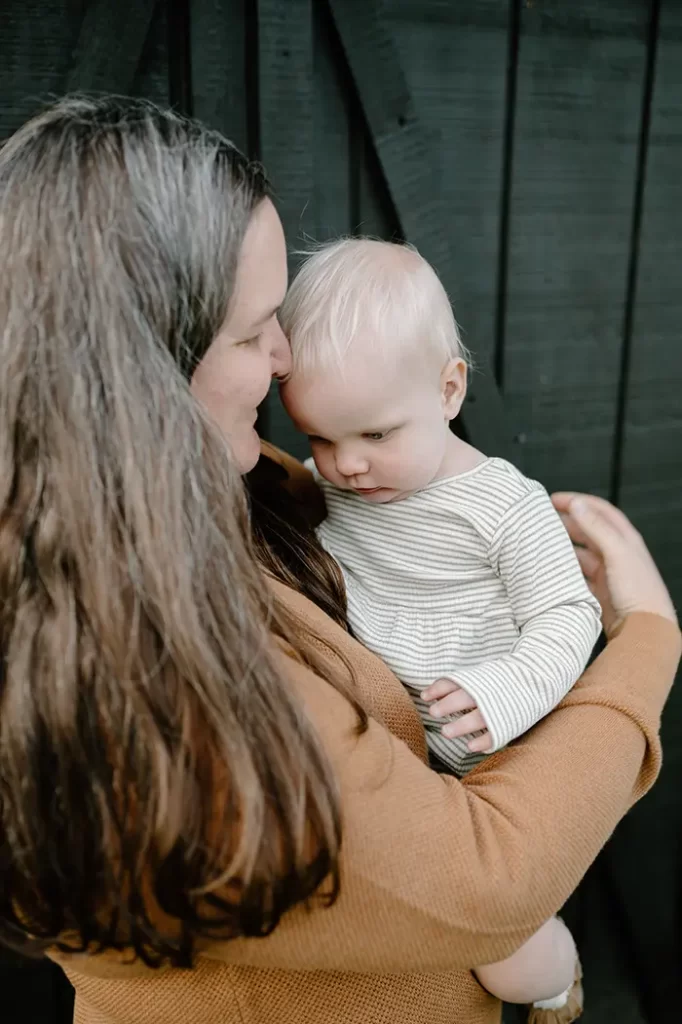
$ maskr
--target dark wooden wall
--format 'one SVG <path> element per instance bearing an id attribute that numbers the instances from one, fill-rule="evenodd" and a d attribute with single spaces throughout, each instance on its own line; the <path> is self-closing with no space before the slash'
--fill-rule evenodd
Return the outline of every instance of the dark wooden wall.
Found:
<path id="1" fill-rule="evenodd" d="M 278 203 L 292 247 L 348 232 L 410 238 L 435 263 L 449 290 L 465 337 L 480 364 L 463 417 L 470 439 L 491 453 L 506 454 L 549 488 L 582 488 L 617 499 L 642 529 L 678 600 L 682 603 L 682 344 L 682 2 L 676 0 L 345 0 L 4 0 L 0 5 L 0 138 L 7 136 L 49 98 L 75 88 L 141 94 L 203 118 L 265 163 L 278 193 Z M 682 806 L 676 784 L 682 764 L 682 704 L 674 697 L 663 725 L 668 759 L 663 785 L 627 819 L 569 911 L 588 952 L 588 1023 L 602 1019 L 636 1023 L 678 1020 L 678 891 Z M 304 450 L 273 394 L 263 415 L 263 432 L 298 454 Z"/>

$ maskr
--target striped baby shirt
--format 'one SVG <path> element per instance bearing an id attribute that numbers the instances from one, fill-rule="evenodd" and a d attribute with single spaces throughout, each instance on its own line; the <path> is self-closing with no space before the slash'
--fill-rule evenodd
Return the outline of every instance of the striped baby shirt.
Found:
<path id="1" fill-rule="evenodd" d="M 425 726 L 429 750 L 456 775 L 464 774 L 487 755 L 469 753 L 466 739 L 446 739 L 421 698 L 421 691 L 440 676 L 453 679 L 474 697 L 490 732 L 493 750 L 500 749 L 551 711 L 574 685 L 584 669 L 601 629 L 599 605 L 588 589 L 566 531 L 544 488 L 501 458 L 490 458 L 459 476 L 438 480 L 403 500 L 387 504 L 369 504 L 353 492 L 338 489 L 319 476 L 311 459 L 308 463 L 324 493 L 328 515 L 318 529 L 319 540 L 342 568 L 347 591 L 349 621 L 356 637 L 386 662 L 409 691 Z"/>

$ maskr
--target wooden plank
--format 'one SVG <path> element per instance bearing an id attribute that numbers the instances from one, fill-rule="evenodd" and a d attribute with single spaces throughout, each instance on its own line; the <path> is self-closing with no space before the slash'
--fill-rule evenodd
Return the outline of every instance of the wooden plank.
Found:
<path id="1" fill-rule="evenodd" d="M 0 112 L 0 141 L 11 134 L 46 104 L 50 98 L 61 93 L 70 61 L 70 55 L 77 39 L 82 17 L 81 5 L 72 3 L 66 6 L 62 0 L 4 0 L 0 5 Z"/>
<path id="2" fill-rule="evenodd" d="M 168 106 L 171 101 L 171 94 L 169 76 L 169 36 L 168 11 L 165 3 L 157 3 L 142 52 L 131 90 L 132 94 L 149 99 L 164 107 Z"/>
<path id="3" fill-rule="evenodd" d="M 190 12 L 191 22 L 191 87 L 193 112 L 196 117 L 223 133 L 241 149 L 247 151 L 250 145 L 247 118 L 248 100 L 245 96 L 246 80 L 246 39 L 245 4 L 226 0 L 191 0 Z"/>
<path id="4" fill-rule="evenodd" d="M 191 42 L 192 32 L 189 0 L 159 0 L 155 9 L 158 16 L 159 7 L 163 9 L 166 24 L 167 56 L 167 82 L 170 106 L 176 111 L 188 116 L 193 114 L 191 70 Z M 154 32 L 153 25 L 149 34 Z"/>
<path id="5" fill-rule="evenodd" d="M 575 0 L 568 7 L 563 0 L 544 0 L 522 8 L 519 52 L 510 221 L 509 268 L 505 338 L 503 390 L 510 415 L 524 439 L 522 467 L 551 489 L 569 487 L 608 495 L 610 486 L 632 219 L 650 7 L 648 0 Z"/>
<path id="6" fill-rule="evenodd" d="M 260 113 L 260 155 L 272 180 L 277 197 L 278 206 L 290 243 L 300 240 L 310 221 L 313 174 L 313 87 L 312 13 L 311 0 L 292 0 L 284 6 L 279 0 L 258 0 L 259 109 Z"/>
<path id="7" fill-rule="evenodd" d="M 621 504 L 643 532 L 678 599 L 682 603 L 682 532 L 679 528 L 682 511 L 682 399 L 679 392 L 682 379 L 682 345 L 679 338 L 682 321 L 682 105 L 682 7 L 672 0 L 663 0 L 647 162 L 631 352 L 627 389 L 619 493 Z"/>
<path id="8" fill-rule="evenodd" d="M 363 235 L 392 239 L 400 235 L 400 226 L 389 196 L 347 64 L 339 36 L 327 5 L 319 0 L 313 6 L 314 93 L 315 97 L 314 180 L 316 240 L 324 240 L 348 234 Z"/>
<path id="9" fill-rule="evenodd" d="M 391 241 L 399 241 L 404 239 L 399 217 L 392 202 L 371 137 L 362 118 L 358 115 L 353 122 L 354 129 L 353 146 L 353 190 L 356 198 L 353 207 L 353 234 L 382 238 Z"/>
<path id="10" fill-rule="evenodd" d="M 0 138 L 5 137 L 54 97 L 72 89 L 87 89 L 85 77 L 74 73 L 73 56 L 75 51 L 80 59 L 85 39 L 92 23 L 92 9 L 85 0 L 34 0 L 25 4 L 15 0 L 7 0 L 0 8 L 0 85 L 3 101 L 0 111 Z M 143 42 L 139 63 L 134 61 L 133 78 L 124 83 L 126 91 L 145 96 L 162 104 L 168 103 L 168 67 L 166 13 L 164 4 L 158 4 Z M 113 81 L 104 87 L 119 91 L 120 80 Z M 107 48 L 111 48 L 110 39 L 106 39 Z"/>
<path id="11" fill-rule="evenodd" d="M 503 167 L 508 33 L 510 28 L 510 5 L 508 0 L 479 0 L 474 4 L 445 3 L 441 0 L 393 0 L 385 6 L 387 23 L 395 41 L 419 118 L 439 136 L 437 157 L 446 230 L 449 237 L 453 279 L 449 290 L 466 342 L 491 365 L 494 361 L 496 334 L 497 277 L 500 242 L 500 205 L 503 182 Z"/>
<path id="12" fill-rule="evenodd" d="M 681 286 L 682 244 L 682 6 L 675 0 L 662 0 L 645 170 L 643 203 L 631 341 L 626 389 L 618 494 L 622 506 L 638 525 L 665 575 L 679 610 L 682 606 L 682 408 Z M 623 925 L 633 946 L 633 959 L 646 982 L 645 997 L 647 1019 L 665 1024 L 678 1020 L 680 907 L 677 897 L 682 869 L 682 799 L 678 790 L 682 766 L 682 690 L 677 682 L 663 717 L 662 738 L 665 754 L 662 775 L 651 796 L 636 807 L 617 831 L 608 852 L 609 872 L 623 909 Z"/>
<path id="13" fill-rule="evenodd" d="M 73 56 L 72 66 L 67 79 L 67 91 L 114 92 L 126 94 L 132 91 L 140 59 L 153 17 L 156 0 L 92 0 L 86 10 Z"/>
<path id="14" fill-rule="evenodd" d="M 313 219 L 315 241 L 322 241 L 351 233 L 353 225 L 355 196 L 353 184 L 354 138 L 357 130 L 351 115 L 352 104 L 343 55 L 328 11 L 324 4 L 315 1 L 313 5 L 313 89 L 314 101 L 313 180 Z"/>
<path id="15" fill-rule="evenodd" d="M 291 0 L 285 5 L 279 0 L 257 0 L 258 26 L 258 76 L 260 155 L 274 187 L 277 206 L 282 219 L 289 246 L 295 248 L 314 231 L 313 209 L 314 137 L 312 18 L 311 0 Z M 299 457 L 308 451 L 307 440 L 295 430 L 281 405 L 277 391 L 273 385 L 262 419 L 261 430 L 266 437 Z"/>
<path id="16" fill-rule="evenodd" d="M 393 39 L 381 14 L 381 8 L 377 0 L 366 0 L 362 5 L 349 0 L 329 0 L 331 8 L 388 188 L 405 237 L 413 242 L 437 269 L 450 295 L 455 293 L 457 277 L 452 255 L 452 240 L 447 228 L 447 210 L 441 196 L 442 176 L 438 158 L 440 140 L 436 131 L 419 116 Z M 473 376 L 463 415 L 466 431 L 474 443 L 490 454 L 512 457 L 511 433 L 506 424 L 501 397 L 489 372 Z M 478 362 L 484 365 L 484 358 L 477 352 Z"/>

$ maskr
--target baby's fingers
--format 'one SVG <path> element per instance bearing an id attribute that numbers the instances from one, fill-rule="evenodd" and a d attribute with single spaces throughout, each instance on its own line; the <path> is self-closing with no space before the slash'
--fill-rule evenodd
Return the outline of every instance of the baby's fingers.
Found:
<path id="1" fill-rule="evenodd" d="M 487 729 L 486 724 L 480 712 L 476 709 L 443 726 L 442 732 L 445 737 L 449 739 L 467 736 Z M 488 737 L 488 746 L 490 743 L 490 738 Z"/>
<path id="2" fill-rule="evenodd" d="M 467 692 L 458 687 L 455 691 L 448 694 L 429 707 L 429 714 L 435 718 L 443 718 L 449 715 L 457 714 L 474 709 L 476 705 L 473 699 Z"/>
<path id="3" fill-rule="evenodd" d="M 482 734 L 471 739 L 468 744 L 468 748 L 471 753 L 485 753 L 492 750 L 492 741 L 489 733 L 486 729 Z"/>
<path id="4" fill-rule="evenodd" d="M 422 691 L 421 696 L 424 701 L 436 700 L 441 698 L 460 689 L 458 685 L 452 679 L 444 678 L 440 678 Z"/>

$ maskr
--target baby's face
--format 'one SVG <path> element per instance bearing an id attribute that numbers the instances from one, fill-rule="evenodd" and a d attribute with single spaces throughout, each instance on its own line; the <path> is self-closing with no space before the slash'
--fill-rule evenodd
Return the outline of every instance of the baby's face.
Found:
<path id="1" fill-rule="evenodd" d="M 281 389 L 284 406 L 299 430 L 308 435 L 319 473 L 337 487 L 354 491 L 371 503 L 385 503 L 399 500 L 421 489 L 438 477 L 444 462 L 450 435 L 448 419 L 445 414 L 439 368 L 404 363 L 397 368 L 378 356 L 349 359 L 343 372 L 318 372 L 304 375 L 295 374 Z"/>

